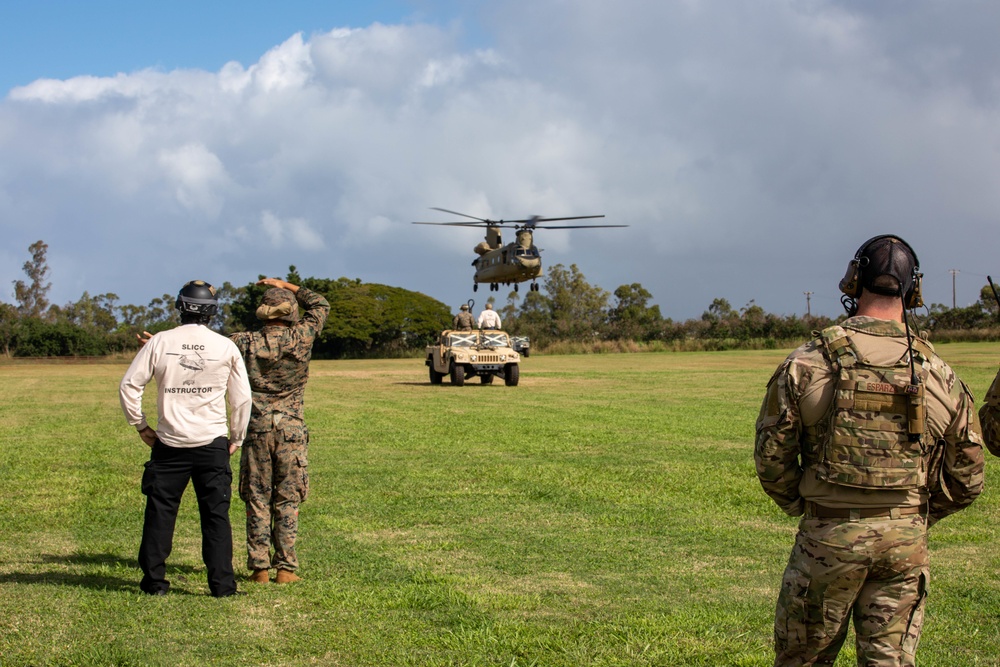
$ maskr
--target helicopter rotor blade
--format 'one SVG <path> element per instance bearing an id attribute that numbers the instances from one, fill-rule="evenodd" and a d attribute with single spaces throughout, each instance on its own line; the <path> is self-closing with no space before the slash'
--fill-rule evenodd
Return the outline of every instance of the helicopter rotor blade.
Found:
<path id="1" fill-rule="evenodd" d="M 431 210 L 435 210 L 476 220 L 483 223 L 488 223 L 492 222 L 492 221 L 474 216 L 450 210 L 442 208 L 435 207 L 431 207 L 430 206 Z"/>
<path id="2" fill-rule="evenodd" d="M 589 219 L 600 218 L 604 218 L 606 215 L 589 215 L 587 216 L 582 216 L 560 217 L 550 218 L 538 216 L 532 219 L 538 222 L 562 221 L 569 220 Z"/>
<path id="3" fill-rule="evenodd" d="M 425 225 L 454 226 L 476 227 L 481 228 L 485 226 L 490 226 L 494 223 L 480 222 L 421 222 L 415 221 L 410 224 Z"/>
<path id="4" fill-rule="evenodd" d="M 558 226 L 546 225 L 539 225 L 532 227 L 539 229 L 580 229 L 585 228 L 589 229 L 596 228 L 622 228 L 630 226 L 628 225 L 619 225 L 562 225 Z"/>

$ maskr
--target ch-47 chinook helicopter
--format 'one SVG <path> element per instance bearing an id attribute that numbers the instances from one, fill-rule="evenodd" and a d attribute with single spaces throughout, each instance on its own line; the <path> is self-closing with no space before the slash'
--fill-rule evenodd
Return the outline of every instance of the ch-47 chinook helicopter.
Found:
<path id="1" fill-rule="evenodd" d="M 477 291 L 480 283 L 490 284 L 490 291 L 498 291 L 501 285 L 514 285 L 514 290 L 518 292 L 518 283 L 531 280 L 530 291 L 539 290 L 536 280 L 542 273 L 540 252 L 533 242 L 533 232 L 537 229 L 570 229 L 624 227 L 629 225 L 551 225 L 538 223 L 586 219 L 603 218 L 605 215 L 598 215 L 548 218 L 537 216 L 520 220 L 489 220 L 442 208 L 431 207 L 435 210 L 471 219 L 476 222 L 413 222 L 412 224 L 469 227 L 482 227 L 486 229 L 485 239 L 472 249 L 479 257 L 471 262 L 475 269 L 473 291 Z M 514 228 L 516 241 L 505 245 L 502 241 L 502 230 L 505 226 Z"/>

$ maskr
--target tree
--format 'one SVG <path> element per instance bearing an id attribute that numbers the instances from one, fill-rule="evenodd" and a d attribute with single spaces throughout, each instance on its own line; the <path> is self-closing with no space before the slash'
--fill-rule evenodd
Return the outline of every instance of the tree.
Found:
<path id="1" fill-rule="evenodd" d="M 553 337 L 571 340 L 585 341 L 602 336 L 605 330 L 606 311 L 609 294 L 598 286 L 591 286 L 574 263 L 568 270 L 560 263 L 549 269 L 545 282 L 545 288 L 551 308 L 551 329 Z"/>
<path id="2" fill-rule="evenodd" d="M 14 343 L 17 324 L 19 320 L 16 308 L 9 304 L 0 302 L 0 347 L 4 356 L 10 357 L 12 352 L 12 347 Z"/>
<path id="3" fill-rule="evenodd" d="M 615 338 L 622 340 L 651 340 L 657 336 L 662 322 L 662 318 L 658 305 L 648 306 L 648 302 L 652 298 L 652 294 L 637 282 L 630 285 L 623 285 L 617 288 L 614 293 L 617 303 L 609 312 L 610 333 Z"/>
<path id="4" fill-rule="evenodd" d="M 437 337 L 440 331 L 450 325 L 451 313 L 446 305 L 425 295 L 400 288 L 377 284 L 367 284 L 358 279 L 341 278 L 337 279 L 301 278 L 292 265 L 286 280 L 323 295 L 331 303 L 331 311 L 323 330 L 317 337 L 313 350 L 316 358 L 336 358 L 380 355 L 390 356 L 421 348 Z M 231 318 L 234 326 L 246 330 L 257 329 L 260 323 L 254 314 L 267 287 L 253 283 L 237 290 L 231 304 Z"/>
<path id="5" fill-rule="evenodd" d="M 115 303 L 119 298 L 114 292 L 91 297 L 88 292 L 84 292 L 79 301 L 67 305 L 57 311 L 54 320 L 59 321 L 65 321 L 85 329 L 106 333 L 116 330 L 119 325 L 115 314 L 116 308 Z"/>
<path id="6" fill-rule="evenodd" d="M 14 281 L 15 291 L 15 297 L 18 303 L 17 309 L 19 316 L 41 318 L 47 313 L 49 304 L 47 295 L 52 283 L 45 282 L 49 272 L 46 256 L 48 247 L 41 239 L 28 247 L 33 257 L 23 265 L 23 270 L 31 282 L 19 280 Z"/>

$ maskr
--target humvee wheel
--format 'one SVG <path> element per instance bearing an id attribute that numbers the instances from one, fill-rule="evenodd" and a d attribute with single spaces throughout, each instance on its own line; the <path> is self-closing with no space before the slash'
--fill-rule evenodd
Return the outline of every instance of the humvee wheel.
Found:
<path id="1" fill-rule="evenodd" d="M 437 372 L 434 368 L 432 364 L 429 368 L 429 378 L 432 385 L 438 384 L 442 384 L 444 374 Z"/>
<path id="2" fill-rule="evenodd" d="M 463 365 L 452 362 L 450 369 L 450 380 L 452 385 L 457 386 L 463 386 L 465 379 L 465 369 Z"/>
<path id="3" fill-rule="evenodd" d="M 508 364 L 504 369 L 504 378 L 506 386 L 517 386 L 519 379 L 519 365 L 515 364 Z"/>
<path id="4" fill-rule="evenodd" d="M 490 375 L 485 375 L 481 376 L 481 383 L 485 385 L 494 383 L 493 382 L 494 377 L 491 373 Z"/>
<path id="5" fill-rule="evenodd" d="M 530 350 L 526 348 L 521 353 L 522 356 L 526 358 L 528 358 L 530 355 Z"/>

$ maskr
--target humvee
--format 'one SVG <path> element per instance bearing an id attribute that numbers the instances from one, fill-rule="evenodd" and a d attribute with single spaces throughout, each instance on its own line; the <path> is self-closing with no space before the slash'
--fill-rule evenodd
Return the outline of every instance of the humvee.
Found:
<path id="1" fill-rule="evenodd" d="M 526 358 L 530 356 L 530 338 L 527 336 L 513 336 L 511 339 L 513 349 L 521 355 Z"/>
<path id="2" fill-rule="evenodd" d="M 491 384 L 495 376 L 503 378 L 506 386 L 517 386 L 519 379 L 519 354 L 512 348 L 508 334 L 498 330 L 480 330 L 466 331 L 444 330 L 435 344 L 427 346 L 425 364 L 429 367 L 430 384 L 441 384 L 445 375 L 449 375 L 452 385 L 462 386 L 467 378 L 478 376 L 483 384 Z"/>

